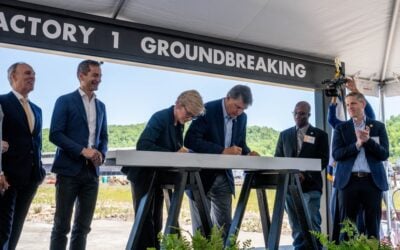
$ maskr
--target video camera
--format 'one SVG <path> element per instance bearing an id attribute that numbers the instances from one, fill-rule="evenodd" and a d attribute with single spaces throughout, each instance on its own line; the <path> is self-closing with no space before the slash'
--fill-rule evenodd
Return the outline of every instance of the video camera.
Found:
<path id="1" fill-rule="evenodd" d="M 339 67 L 339 77 L 332 79 L 326 79 L 320 83 L 326 85 L 324 92 L 327 97 L 337 97 L 339 94 L 341 86 L 347 82 L 347 79 L 346 79 L 341 67 Z"/>

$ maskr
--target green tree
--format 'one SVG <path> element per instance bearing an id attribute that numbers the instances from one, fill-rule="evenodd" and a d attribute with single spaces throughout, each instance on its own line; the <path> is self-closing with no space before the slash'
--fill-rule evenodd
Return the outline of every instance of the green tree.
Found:
<path id="1" fill-rule="evenodd" d="M 280 132 L 269 127 L 253 126 L 248 126 L 247 131 L 247 143 L 250 148 L 258 152 L 263 156 L 273 156 L 278 138 Z M 109 125 L 108 129 L 109 131 L 109 148 L 118 148 L 135 147 L 137 141 L 145 126 L 144 122 L 139 124 L 123 125 Z M 386 122 L 386 126 L 388 134 L 390 147 L 390 156 L 389 160 L 393 163 L 400 158 L 400 115 L 393 116 Z M 43 145 L 42 152 L 54 152 L 56 148 L 49 140 L 49 128 L 43 130 Z M 187 132 L 188 125 L 184 127 Z"/>

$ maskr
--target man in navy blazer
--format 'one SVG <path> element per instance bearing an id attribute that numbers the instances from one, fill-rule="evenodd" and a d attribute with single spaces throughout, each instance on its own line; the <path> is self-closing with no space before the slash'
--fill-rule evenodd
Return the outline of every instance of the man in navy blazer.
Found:
<path id="1" fill-rule="evenodd" d="M 101 70 L 99 61 L 85 60 L 80 63 L 76 72 L 80 83 L 79 89 L 71 93 L 62 96 L 58 98 L 55 105 L 51 122 L 49 138 L 51 142 L 58 146 L 51 172 L 57 173 L 56 190 L 56 210 L 54 218 L 54 224 L 51 236 L 50 249 L 57 250 L 65 249 L 67 244 L 67 235 L 70 230 L 72 212 L 75 204 L 75 216 L 71 236 L 70 249 L 85 249 L 87 235 L 90 231 L 90 227 L 95 208 L 97 198 L 99 181 L 99 167 L 104 161 L 106 154 L 108 141 L 106 112 L 104 103 L 97 99 L 95 93 L 101 81 Z"/>
<path id="2" fill-rule="evenodd" d="M 138 140 L 136 150 L 186 153 L 188 150 L 183 147 L 183 138 L 184 124 L 200 115 L 204 112 L 204 108 L 202 99 L 199 93 L 195 90 L 188 90 L 179 95 L 174 105 L 166 109 L 161 110 L 152 115 L 145 128 Z M 138 250 L 145 250 L 149 247 L 153 247 L 159 249 L 160 245 L 157 237 L 162 228 L 162 223 L 163 193 L 161 186 L 163 180 L 167 180 L 172 182 L 176 177 L 168 172 L 158 170 L 159 177 L 156 184 L 155 193 L 151 201 L 150 210 L 144 222 L 139 244 L 136 248 Z M 140 200 L 148 193 L 149 187 L 153 173 L 158 169 L 143 167 L 123 167 L 122 172 L 126 174 L 131 183 L 135 213 L 138 211 Z"/>
<path id="3" fill-rule="evenodd" d="M 4 113 L 4 117 L 2 129 L 4 143 L 9 146 L 7 151 L 2 154 L 2 171 L 0 174 L 5 182 L 6 182 L 0 195 L 0 249 L 15 249 L 22 230 L 25 219 L 32 201 L 39 185 L 43 181 L 45 174 L 41 161 L 42 133 L 42 114 L 40 108 L 28 100 L 28 94 L 34 89 L 35 79 L 35 73 L 31 66 L 25 63 L 15 63 L 8 68 L 8 76 L 12 89 L 10 93 L 0 96 L 0 104 Z"/>
<path id="4" fill-rule="evenodd" d="M 383 163 L 389 157 L 389 146 L 387 134 L 384 124 L 366 117 L 364 111 L 366 103 L 365 97 L 361 93 L 351 92 L 346 97 L 346 107 L 351 119 L 337 126 L 334 132 L 332 151 L 333 158 L 337 161 L 337 165 L 334 183 L 334 187 L 338 189 L 338 196 L 340 219 L 342 221 L 347 218 L 355 222 L 360 206 L 365 210 L 365 226 L 366 234 L 370 237 L 372 236 L 379 239 L 379 234 L 381 214 L 381 208 L 382 192 L 388 190 L 388 184 Z"/>
<path id="5" fill-rule="evenodd" d="M 205 115 L 193 121 L 190 126 L 185 138 L 185 146 L 197 153 L 221 154 L 240 155 L 258 155 L 258 153 L 250 150 L 246 143 L 246 133 L 247 117 L 244 111 L 248 106 L 252 104 L 252 96 L 250 88 L 244 85 L 236 85 L 230 90 L 225 98 L 209 102 L 205 104 L 206 111 Z M 232 204 L 232 194 L 234 194 L 234 177 L 231 169 L 225 170 L 202 170 L 200 174 L 207 198 L 211 214 L 210 215 L 213 224 L 219 228 L 223 228 L 225 235 L 228 233 L 232 218 L 231 214 Z M 197 207 L 193 200 L 190 200 L 193 230 L 200 228 L 201 223 Z"/>
<path id="6" fill-rule="evenodd" d="M 276 146 L 275 157 L 287 157 L 312 158 L 321 159 L 321 171 L 306 171 L 299 173 L 299 177 L 303 194 L 304 202 L 307 208 L 311 221 L 312 230 L 321 232 L 321 223 L 320 204 L 322 192 L 322 179 L 321 172 L 328 164 L 329 154 L 329 146 L 327 133 L 320 129 L 316 128 L 309 124 L 309 120 L 311 109 L 310 104 L 304 101 L 301 101 L 296 104 L 293 114 L 296 126 L 292 127 L 281 132 Z M 288 215 L 289 221 L 292 231 L 293 245 L 294 249 L 305 249 L 305 242 L 304 233 L 299 222 L 292 196 L 288 192 L 286 200 L 285 208 Z"/>

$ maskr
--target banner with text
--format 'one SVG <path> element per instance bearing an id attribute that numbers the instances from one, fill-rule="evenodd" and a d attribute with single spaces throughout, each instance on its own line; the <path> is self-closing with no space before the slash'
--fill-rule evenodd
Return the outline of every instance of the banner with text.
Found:
<path id="1" fill-rule="evenodd" d="M 329 78 L 334 70 L 333 62 L 325 60 L 299 59 L 299 55 L 291 56 L 286 51 L 280 55 L 275 51 L 269 54 L 268 49 L 220 40 L 207 37 L 198 36 L 141 25 L 81 14 L 81 19 L 79 13 L 54 10 L 55 11 L 41 11 L 40 7 L 23 7 L 0 3 L 0 42 L 5 43 L 102 57 L 135 62 L 211 73 L 244 78 L 295 85 L 312 88 L 321 88 L 320 81 Z M 47 6 L 45 10 L 53 10 Z"/>

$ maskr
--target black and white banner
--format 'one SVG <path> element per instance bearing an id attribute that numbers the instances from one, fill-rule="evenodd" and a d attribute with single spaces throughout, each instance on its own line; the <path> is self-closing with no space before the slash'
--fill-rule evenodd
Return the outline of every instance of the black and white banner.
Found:
<path id="1" fill-rule="evenodd" d="M 105 18 L 47 8 L 41 8 L 37 5 L 21 4 L 15 5 L 7 1 L 0 1 L 0 42 L 4 43 L 90 55 L 121 60 L 192 70 L 258 80 L 298 85 L 303 87 L 320 88 L 320 82 L 330 77 L 334 69 L 333 62 L 323 60 L 305 59 L 295 54 L 281 53 L 263 48 L 173 31 L 125 22 L 112 20 Z"/>

